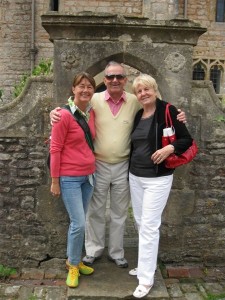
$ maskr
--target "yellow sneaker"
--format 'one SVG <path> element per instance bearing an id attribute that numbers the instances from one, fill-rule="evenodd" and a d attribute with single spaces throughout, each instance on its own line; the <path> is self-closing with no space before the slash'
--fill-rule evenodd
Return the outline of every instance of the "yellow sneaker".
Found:
<path id="1" fill-rule="evenodd" d="M 94 271 L 95 270 L 91 267 L 84 265 L 83 262 L 80 262 L 78 265 L 79 273 L 81 273 L 83 275 L 91 275 Z M 72 266 L 69 262 L 67 258 L 66 263 L 66 267 L 69 271 L 69 268 Z"/>
<path id="2" fill-rule="evenodd" d="M 78 266 L 75 266 L 69 265 L 69 271 L 67 276 L 66 285 L 70 287 L 77 287 L 79 283 L 78 278 L 80 274 L 79 275 L 79 270 Z"/>
<path id="3" fill-rule="evenodd" d="M 91 275 L 94 271 L 95 270 L 91 267 L 84 265 L 83 262 L 80 262 L 78 265 L 79 271 L 81 274 L 86 275 Z"/>

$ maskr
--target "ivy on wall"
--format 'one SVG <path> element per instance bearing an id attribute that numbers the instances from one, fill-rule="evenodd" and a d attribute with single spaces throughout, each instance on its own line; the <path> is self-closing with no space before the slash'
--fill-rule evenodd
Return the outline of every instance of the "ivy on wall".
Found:
<path id="1" fill-rule="evenodd" d="M 48 75 L 52 73 L 53 73 L 53 61 L 50 59 L 46 60 L 42 59 L 40 63 L 34 68 L 31 75 L 26 74 L 22 76 L 22 77 L 19 83 L 14 86 L 13 94 L 13 98 L 14 98 L 18 97 L 21 93 L 23 89 L 26 84 L 27 80 L 32 76 Z"/>

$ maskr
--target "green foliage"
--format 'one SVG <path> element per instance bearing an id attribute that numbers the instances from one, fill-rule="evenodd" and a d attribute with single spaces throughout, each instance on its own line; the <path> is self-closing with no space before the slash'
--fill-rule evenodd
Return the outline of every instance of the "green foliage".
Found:
<path id="1" fill-rule="evenodd" d="M 225 122 L 225 117 L 223 116 L 219 116 L 215 119 L 219 122 Z"/>
<path id="2" fill-rule="evenodd" d="M 12 275 L 16 274 L 16 270 L 12 268 L 5 267 L 2 265 L 0 265 L 0 278 L 4 280 L 6 279 Z"/>
<path id="3" fill-rule="evenodd" d="M 17 85 L 14 86 L 14 89 L 13 94 L 14 98 L 18 97 L 21 93 L 26 83 L 29 76 L 27 75 L 23 75 L 22 79 L 20 81 Z"/>
<path id="4" fill-rule="evenodd" d="M 225 293 L 218 295 L 209 294 L 208 293 L 207 298 L 204 299 L 209 300 L 221 300 L 225 299 Z"/>
<path id="5" fill-rule="evenodd" d="M 41 60 L 41 62 L 33 69 L 32 74 L 34 76 L 47 75 L 51 73 L 52 71 L 52 60 L 48 59 L 50 60 Z"/>
<path id="6" fill-rule="evenodd" d="M 30 300 L 38 300 L 37 296 L 33 295 L 32 295 L 27 299 Z"/>
<path id="7" fill-rule="evenodd" d="M 0 89 L 0 100 L 2 100 L 3 93 L 3 89 Z"/>
<path id="8" fill-rule="evenodd" d="M 168 278 L 168 274 L 167 271 L 166 266 L 162 261 L 162 260 L 158 258 L 157 263 L 158 266 L 160 270 L 163 277 L 164 278 Z"/>
<path id="9" fill-rule="evenodd" d="M 44 60 L 42 59 L 40 63 L 34 68 L 32 72 L 32 76 L 49 75 L 52 71 L 52 60 L 48 59 L 49 60 Z M 27 74 L 23 75 L 20 81 L 17 85 L 14 86 L 13 97 L 15 98 L 19 96 L 23 90 L 25 85 L 26 85 L 27 80 L 31 77 Z"/>

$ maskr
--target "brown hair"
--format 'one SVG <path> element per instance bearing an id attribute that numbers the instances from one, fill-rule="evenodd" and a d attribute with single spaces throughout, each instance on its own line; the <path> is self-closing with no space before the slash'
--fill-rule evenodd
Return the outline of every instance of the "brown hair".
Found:
<path id="1" fill-rule="evenodd" d="M 88 73 L 84 72 L 81 72 L 77 74 L 74 78 L 73 83 L 73 87 L 74 87 L 80 84 L 80 83 L 83 79 L 87 79 L 93 87 L 95 91 L 96 87 L 96 83 L 93 77 Z"/>

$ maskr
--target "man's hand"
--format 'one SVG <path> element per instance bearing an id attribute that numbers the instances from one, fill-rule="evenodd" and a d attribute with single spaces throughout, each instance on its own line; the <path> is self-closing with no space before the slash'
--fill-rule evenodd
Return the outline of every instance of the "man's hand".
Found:
<path id="1" fill-rule="evenodd" d="M 187 122 L 185 112 L 184 112 L 180 109 L 178 109 L 179 114 L 177 116 L 177 120 L 181 122 L 186 123 Z"/>
<path id="2" fill-rule="evenodd" d="M 56 123 L 60 121 L 61 115 L 60 111 L 61 109 L 62 108 L 58 107 L 56 108 L 50 112 L 50 121 L 51 125 L 55 125 L 53 124 Z"/>

